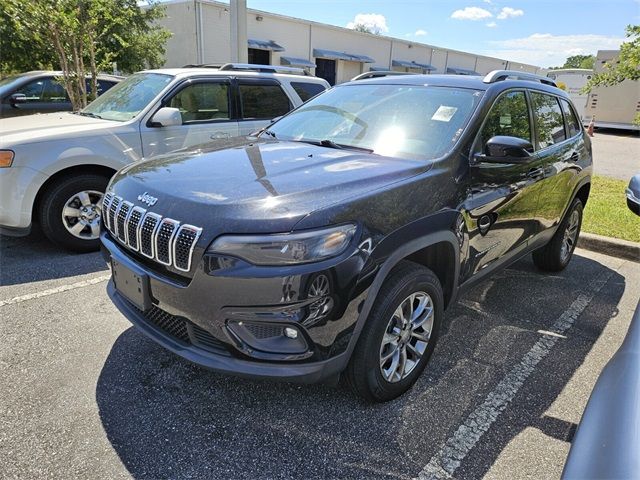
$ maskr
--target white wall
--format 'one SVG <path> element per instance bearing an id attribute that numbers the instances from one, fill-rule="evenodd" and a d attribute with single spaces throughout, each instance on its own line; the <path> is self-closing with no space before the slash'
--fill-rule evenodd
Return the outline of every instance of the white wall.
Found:
<path id="1" fill-rule="evenodd" d="M 271 64 L 279 65 L 281 56 L 299 57 L 314 62 L 313 49 L 316 48 L 369 56 L 376 61 L 371 64 L 337 61 L 337 82 L 343 82 L 364 71 L 368 71 L 372 66 L 391 68 L 392 59 L 431 64 L 438 69 L 431 73 L 445 73 L 447 66 L 474 70 L 483 74 L 495 69 L 507 68 L 535 73 L 541 69 L 535 66 L 489 57 L 388 37 L 357 32 L 347 29 L 249 9 L 247 15 L 247 25 L 248 37 L 260 40 L 272 40 L 285 48 L 285 52 L 271 52 Z M 181 66 L 190 63 L 224 63 L 230 60 L 230 46 L 229 5 L 209 0 L 170 0 L 165 3 L 168 17 L 160 21 L 174 34 L 167 44 L 166 66 L 171 67 Z M 201 30 L 201 37 L 195 34 Z"/>

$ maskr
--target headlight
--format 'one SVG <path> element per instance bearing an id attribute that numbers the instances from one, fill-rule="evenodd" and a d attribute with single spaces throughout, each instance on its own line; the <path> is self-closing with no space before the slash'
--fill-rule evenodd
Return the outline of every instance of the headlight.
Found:
<path id="1" fill-rule="evenodd" d="M 209 253 L 227 254 L 233 256 L 239 257 L 253 264 L 260 265 L 284 265 L 314 262 L 338 255 L 347 248 L 356 231 L 356 225 L 348 224 L 330 228 L 286 234 L 260 235 L 224 235 L 215 240 L 208 250 Z"/>
<path id="2" fill-rule="evenodd" d="M 14 157 L 14 152 L 10 150 L 0 150 L 0 168 L 6 168 L 11 167 Z"/>

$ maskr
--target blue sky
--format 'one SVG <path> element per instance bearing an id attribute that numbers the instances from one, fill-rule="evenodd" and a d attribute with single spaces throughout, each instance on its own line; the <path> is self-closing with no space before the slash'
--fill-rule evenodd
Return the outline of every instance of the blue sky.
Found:
<path id="1" fill-rule="evenodd" d="M 379 27 L 382 34 L 465 51 L 496 56 L 546 67 L 560 65 L 568 55 L 594 53 L 599 49 L 615 49 L 624 38 L 624 28 L 628 23 L 640 24 L 640 0 L 557 0 L 553 1 L 541 0 L 518 1 L 502 0 L 397 0 L 393 1 L 369 0 L 247 0 L 247 7 L 345 27 L 357 17 Z"/>

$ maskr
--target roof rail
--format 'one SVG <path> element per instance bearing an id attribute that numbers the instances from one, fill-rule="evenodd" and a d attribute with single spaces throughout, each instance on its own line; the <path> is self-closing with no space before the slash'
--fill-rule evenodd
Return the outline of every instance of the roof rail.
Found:
<path id="1" fill-rule="evenodd" d="M 252 64 L 232 63 L 225 63 L 219 67 L 219 70 L 224 71 L 252 71 L 264 73 L 278 73 L 298 75 L 311 75 L 307 70 L 301 68 L 273 65 Z"/>
<path id="2" fill-rule="evenodd" d="M 218 69 L 224 64 L 220 63 L 208 63 L 204 64 L 188 64 L 183 66 L 182 68 L 213 68 Z"/>
<path id="3" fill-rule="evenodd" d="M 374 70 L 362 73 L 352 78 L 350 81 L 354 81 L 373 78 L 401 75 L 416 75 L 416 73 L 412 72 L 391 71 L 379 70 Z"/>
<path id="4" fill-rule="evenodd" d="M 505 70 L 494 70 L 486 75 L 483 80 L 484 83 L 493 83 L 508 79 L 513 79 L 537 82 L 552 86 L 557 87 L 556 83 L 549 78 L 544 76 L 521 71 Z"/>

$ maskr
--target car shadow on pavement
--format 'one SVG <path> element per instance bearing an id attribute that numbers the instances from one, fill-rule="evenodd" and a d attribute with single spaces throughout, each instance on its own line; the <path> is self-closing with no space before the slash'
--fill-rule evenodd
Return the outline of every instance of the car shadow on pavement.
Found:
<path id="1" fill-rule="evenodd" d="M 0 286 L 4 286 L 69 277 L 91 273 L 108 269 L 107 265 L 99 253 L 80 254 L 67 251 L 49 242 L 38 230 L 25 237 L 16 237 L 0 236 Z"/>
<path id="2" fill-rule="evenodd" d="M 365 404 L 345 389 L 321 385 L 298 385 L 247 380 L 220 375 L 193 365 L 166 351 L 133 328 L 124 331 L 113 345 L 97 382 L 96 398 L 103 427 L 108 438 L 129 473 L 136 478 L 360 478 L 414 478 L 474 410 L 541 337 L 539 330 L 547 330 L 587 288 L 594 277 L 608 276 L 606 287 L 596 294 L 573 325 L 534 370 L 506 408 L 462 461 L 455 478 L 482 478 L 512 439 L 529 427 L 555 439 L 570 441 L 576 425 L 548 414 L 548 410 L 581 364 L 611 317 L 625 288 L 623 277 L 599 263 L 576 255 L 568 268 L 559 275 L 541 275 L 528 258 L 469 291 L 447 312 L 446 326 L 427 371 L 410 392 L 395 401 L 375 405 Z"/>

